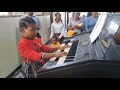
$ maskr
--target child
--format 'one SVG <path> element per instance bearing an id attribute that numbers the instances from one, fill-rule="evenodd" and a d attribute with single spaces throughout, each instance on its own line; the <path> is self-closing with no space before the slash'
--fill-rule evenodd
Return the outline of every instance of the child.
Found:
<path id="1" fill-rule="evenodd" d="M 51 46 L 52 48 L 56 47 L 60 47 L 60 43 L 58 42 L 57 37 L 53 36 L 51 40 Z"/>
<path id="2" fill-rule="evenodd" d="M 41 39 L 34 36 L 36 36 L 36 23 L 33 19 L 29 17 L 24 17 L 26 18 L 21 19 L 19 22 L 20 31 L 22 32 L 22 38 L 18 45 L 18 49 L 22 58 L 22 66 L 21 70 L 25 78 L 36 78 L 37 76 L 37 70 L 43 66 L 43 64 L 51 58 L 54 57 L 60 57 L 66 55 L 68 54 L 65 52 L 54 52 L 58 50 L 58 49 L 63 50 L 68 47 L 70 46 L 66 45 L 62 47 L 50 48 L 50 47 L 43 44 L 42 43 Z M 53 52 L 55 53 L 52 53 Z"/>

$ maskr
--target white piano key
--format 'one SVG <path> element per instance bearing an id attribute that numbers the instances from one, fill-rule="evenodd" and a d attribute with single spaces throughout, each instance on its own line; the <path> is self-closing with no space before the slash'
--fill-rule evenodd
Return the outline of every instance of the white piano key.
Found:
<path id="1" fill-rule="evenodd" d="M 57 63 L 58 64 L 63 64 L 67 56 L 62 56 L 64 57 L 60 57 Z M 68 43 L 69 46 L 70 44 L 70 47 L 65 49 L 65 50 L 63 51 L 68 53 L 72 45 L 72 43 Z"/>
<path id="2" fill-rule="evenodd" d="M 54 57 L 49 60 L 50 61 L 55 61 L 56 57 Z M 64 43 L 60 46 L 64 46 L 66 44 Z M 62 50 L 57 50 L 59 52 Z"/>

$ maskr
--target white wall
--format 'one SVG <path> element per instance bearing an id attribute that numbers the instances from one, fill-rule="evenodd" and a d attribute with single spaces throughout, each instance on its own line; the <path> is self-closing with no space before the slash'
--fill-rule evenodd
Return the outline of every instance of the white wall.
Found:
<path id="1" fill-rule="evenodd" d="M 19 42 L 21 34 L 20 33 L 18 27 L 19 17 L 0 17 L 0 78 L 4 78 L 6 77 L 20 65 L 20 57 L 18 55 L 17 47 L 17 43 Z M 39 16 L 40 20 L 41 18 L 42 27 L 43 25 L 41 32 L 40 30 L 41 34 L 43 43 L 46 43 L 44 42 L 48 41 L 49 36 L 49 32 L 48 28 L 50 27 L 49 16 Z"/>
<path id="2" fill-rule="evenodd" d="M 40 31 L 39 31 L 41 35 L 42 39 L 41 37 L 43 43 L 46 43 L 48 40 L 50 36 L 50 16 L 49 15 L 47 16 L 39 16 L 39 18 L 41 21 L 42 27 Z"/>
<path id="3" fill-rule="evenodd" d="M 12 17 L 8 17 L 10 18 L 0 18 L 0 78 L 5 77 L 15 69 L 15 66 L 16 68 L 19 64 L 17 51 L 16 38 L 16 32 L 15 28 L 17 25 L 17 23 L 15 23 L 19 20 L 16 18 L 13 19 Z"/>

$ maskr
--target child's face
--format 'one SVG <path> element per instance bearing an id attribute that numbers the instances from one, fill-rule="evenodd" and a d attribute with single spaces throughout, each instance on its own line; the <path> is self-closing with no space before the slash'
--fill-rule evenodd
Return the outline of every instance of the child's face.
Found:
<path id="1" fill-rule="evenodd" d="M 57 39 L 56 38 L 52 38 L 52 42 L 53 44 L 57 44 Z"/>
<path id="2" fill-rule="evenodd" d="M 22 28 L 24 29 L 22 31 L 25 37 L 32 40 L 33 39 L 36 37 L 36 25 L 30 25 L 26 28 Z"/>

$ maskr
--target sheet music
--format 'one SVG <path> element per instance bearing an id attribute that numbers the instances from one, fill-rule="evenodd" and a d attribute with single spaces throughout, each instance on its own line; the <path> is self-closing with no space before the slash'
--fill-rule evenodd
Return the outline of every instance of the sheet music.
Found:
<path id="1" fill-rule="evenodd" d="M 104 25 L 107 15 L 108 14 L 101 14 L 99 17 L 97 22 L 93 30 L 90 35 L 91 44 L 92 43 L 93 43 L 99 35 Z"/>

